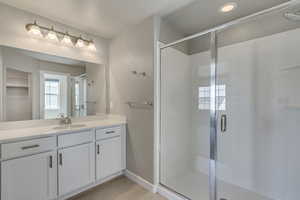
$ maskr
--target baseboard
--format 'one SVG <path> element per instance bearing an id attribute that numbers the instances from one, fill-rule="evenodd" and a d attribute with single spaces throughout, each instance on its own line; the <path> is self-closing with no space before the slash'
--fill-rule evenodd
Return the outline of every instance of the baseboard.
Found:
<path id="1" fill-rule="evenodd" d="M 124 173 L 127 178 L 141 186 L 147 190 L 151 192 L 156 193 L 157 191 L 156 187 L 154 185 L 143 178 L 139 176 L 128 170 L 125 170 L 125 173 Z"/>
<path id="2" fill-rule="evenodd" d="M 184 196 L 179 195 L 172 191 L 160 185 L 160 186 L 157 187 L 157 193 L 158 193 L 162 196 L 168 199 L 169 200 L 187 200 L 189 199 L 182 197 Z"/>

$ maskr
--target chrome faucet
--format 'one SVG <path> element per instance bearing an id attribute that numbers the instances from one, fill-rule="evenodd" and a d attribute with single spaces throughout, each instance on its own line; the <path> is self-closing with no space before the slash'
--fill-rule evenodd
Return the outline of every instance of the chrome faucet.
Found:
<path id="1" fill-rule="evenodd" d="M 60 114 L 59 120 L 60 118 L 60 124 L 63 125 L 71 125 L 72 123 L 72 121 L 70 117 L 68 116 L 64 116 L 64 114 Z"/>

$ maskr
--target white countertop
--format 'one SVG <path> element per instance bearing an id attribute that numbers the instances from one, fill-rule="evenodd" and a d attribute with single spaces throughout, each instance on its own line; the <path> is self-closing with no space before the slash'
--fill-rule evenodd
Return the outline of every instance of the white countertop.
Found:
<path id="1" fill-rule="evenodd" d="M 124 117 L 118 116 L 120 117 L 108 117 L 96 119 L 87 120 L 87 119 L 81 121 L 77 119 L 76 121 L 71 124 L 74 125 L 78 124 L 82 125 L 86 125 L 82 127 L 69 128 L 63 129 L 56 129 L 54 128 L 59 126 L 58 124 L 52 125 L 35 126 L 31 127 L 25 127 L 23 128 L 19 126 L 18 128 L 9 128 L 4 130 L 0 130 L 0 143 L 2 143 L 20 140 L 38 138 L 48 136 L 63 134 L 80 130 L 95 128 L 100 127 L 106 127 L 124 124 L 126 124 L 126 118 Z"/>

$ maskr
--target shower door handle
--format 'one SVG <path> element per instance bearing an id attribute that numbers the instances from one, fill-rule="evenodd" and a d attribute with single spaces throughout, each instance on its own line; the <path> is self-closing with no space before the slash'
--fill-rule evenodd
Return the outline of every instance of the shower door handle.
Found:
<path id="1" fill-rule="evenodd" d="M 224 113 L 222 116 L 221 114 L 221 132 L 226 132 L 227 128 L 227 117 Z"/>

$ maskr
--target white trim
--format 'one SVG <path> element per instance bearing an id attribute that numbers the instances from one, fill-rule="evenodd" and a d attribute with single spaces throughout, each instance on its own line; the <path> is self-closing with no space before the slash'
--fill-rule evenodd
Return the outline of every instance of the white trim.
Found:
<path id="1" fill-rule="evenodd" d="M 124 173 L 127 178 L 141 186 L 147 190 L 153 193 L 156 193 L 157 192 L 157 188 L 154 185 L 143 178 L 137 175 L 132 172 L 128 171 L 130 170 L 125 170 L 125 173 Z"/>
<path id="2" fill-rule="evenodd" d="M 68 116 L 71 116 L 71 110 L 70 106 L 71 99 L 70 101 L 71 95 L 71 90 L 69 90 L 70 84 L 70 80 L 71 74 L 69 73 L 56 72 L 48 71 L 41 70 L 40 73 L 40 98 L 39 96 L 40 102 L 40 119 L 45 119 L 45 84 L 45 75 L 55 76 L 59 76 L 59 79 L 62 80 L 62 84 L 63 83 L 60 88 L 60 104 L 63 105 L 63 111 L 65 111 Z M 62 112 L 62 108 L 59 108 L 60 112 Z"/>
<path id="3" fill-rule="evenodd" d="M 188 199 L 175 193 L 160 185 L 157 188 L 157 192 L 162 196 L 168 199 L 169 200 L 188 200 Z"/>
<path id="4" fill-rule="evenodd" d="M 50 74 L 64 76 L 71 76 L 71 74 L 69 73 L 60 72 L 45 70 L 40 70 L 39 72 L 42 74 Z"/>
<path id="5" fill-rule="evenodd" d="M 156 16 L 155 18 L 154 16 L 154 71 L 154 93 L 157 95 L 154 95 L 154 142 L 153 151 L 154 149 L 153 156 L 153 183 L 157 188 L 159 184 L 159 157 L 160 139 L 159 141 L 160 135 L 160 45 L 159 38 L 161 21 L 160 17 Z"/>
<path id="6" fill-rule="evenodd" d="M 0 121 L 3 121 L 4 119 L 4 112 L 5 108 L 4 110 L 5 105 L 4 103 L 5 95 L 4 90 L 5 86 L 4 81 L 5 81 L 4 70 L 4 65 L 2 51 L 2 47 L 0 47 Z"/>

